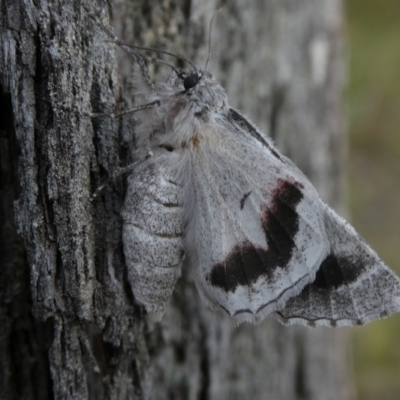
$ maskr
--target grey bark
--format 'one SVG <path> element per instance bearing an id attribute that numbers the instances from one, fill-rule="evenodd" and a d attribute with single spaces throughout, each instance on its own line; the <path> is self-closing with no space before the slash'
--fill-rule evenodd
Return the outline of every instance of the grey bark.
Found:
<path id="1" fill-rule="evenodd" d="M 117 69 L 114 46 L 99 25 L 109 26 L 109 14 L 117 36 L 131 44 L 149 45 L 185 54 L 201 66 L 206 61 L 208 24 L 218 5 L 216 1 L 169 0 L 162 2 L 139 0 L 117 0 L 111 5 L 101 2 L 44 0 L 37 2 L 2 0 L 1 5 L 1 56 L 0 60 L 1 106 L 1 212 L 0 399 L 49 399 L 303 399 L 353 399 L 345 333 L 341 331 L 281 326 L 270 318 L 259 326 L 242 325 L 238 328 L 206 308 L 199 298 L 190 272 L 184 271 L 162 324 L 151 324 L 135 302 L 127 282 L 121 243 L 121 220 L 119 213 L 124 196 L 125 178 L 116 179 L 91 203 L 90 196 L 101 181 L 129 162 L 133 124 L 129 118 L 119 121 L 109 118 L 91 120 L 86 113 L 113 111 L 121 99 L 125 105 L 132 102 L 128 91 L 119 89 L 128 83 L 131 61 L 119 52 Z M 232 106 L 243 111 L 276 140 L 281 149 L 294 160 L 313 181 L 326 201 L 338 209 L 342 206 L 342 169 L 344 150 L 341 96 L 343 77 L 341 0 L 253 0 L 244 2 L 229 1 L 215 20 L 212 39 L 213 53 L 210 69 L 226 87 Z M 152 72 L 156 78 L 161 72 L 153 67 Z"/>

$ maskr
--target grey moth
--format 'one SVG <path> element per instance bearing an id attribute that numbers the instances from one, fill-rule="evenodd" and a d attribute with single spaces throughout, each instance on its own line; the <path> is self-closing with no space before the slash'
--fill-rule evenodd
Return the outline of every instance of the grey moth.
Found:
<path id="1" fill-rule="evenodd" d="M 283 324 L 298 323 L 313 326 L 346 326 L 363 324 L 400 311 L 400 280 L 346 221 L 321 200 L 312 184 L 294 164 L 277 150 L 271 140 L 241 113 L 230 106 L 224 89 L 207 70 L 198 68 L 188 61 L 191 69 L 184 71 L 157 59 L 153 61 L 169 65 L 173 71 L 166 82 L 156 84 L 150 79 L 145 63 L 147 57 L 130 48 L 135 60 L 136 94 L 144 97 L 143 105 L 133 110 L 137 119 L 135 165 L 128 179 L 127 192 L 122 212 L 123 224 L 123 243 L 129 281 L 136 301 L 156 320 L 160 320 L 182 268 L 195 268 L 200 296 L 213 308 L 223 310 L 237 323 L 245 321 L 256 323 L 273 313 Z"/>

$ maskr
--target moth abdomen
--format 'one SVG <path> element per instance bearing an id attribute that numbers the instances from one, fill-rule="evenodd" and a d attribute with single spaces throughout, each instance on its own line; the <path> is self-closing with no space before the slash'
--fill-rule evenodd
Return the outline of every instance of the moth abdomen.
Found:
<path id="1" fill-rule="evenodd" d="M 179 185 L 175 184 L 164 175 L 162 169 L 157 169 L 151 164 L 143 163 L 133 171 L 128 181 L 128 186 L 124 206 L 121 214 L 124 221 L 123 228 L 123 243 L 128 279 L 136 301 L 144 307 L 157 321 L 162 317 L 165 305 L 174 290 L 175 284 L 181 273 L 182 260 L 184 256 L 183 233 L 182 191 Z"/>

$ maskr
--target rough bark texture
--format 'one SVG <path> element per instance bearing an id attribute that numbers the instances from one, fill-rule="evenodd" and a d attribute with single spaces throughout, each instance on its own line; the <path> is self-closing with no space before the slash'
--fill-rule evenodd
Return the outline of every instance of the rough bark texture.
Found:
<path id="1" fill-rule="evenodd" d="M 113 111 L 119 99 L 130 104 L 129 92 L 118 90 L 117 73 L 121 83 L 129 81 L 130 61 L 120 53 L 117 66 L 114 47 L 99 25 L 109 26 L 110 16 L 117 36 L 131 44 L 149 45 L 185 54 L 200 65 L 206 61 L 208 24 L 219 3 L 215 1 L 168 0 L 163 2 L 143 0 L 117 0 L 112 3 L 72 0 L 35 2 L 3 0 L 1 4 L 1 56 L 0 60 L 1 106 L 1 168 L 0 371 L 0 399 L 49 399 L 263 399 L 284 400 L 299 399 L 332 400 L 353 398 L 348 376 L 348 359 L 343 331 L 282 326 L 270 319 L 255 327 L 247 325 L 234 328 L 228 319 L 210 312 L 199 299 L 190 271 L 184 271 L 162 324 L 151 325 L 134 302 L 126 279 L 121 242 L 121 220 L 119 213 L 124 196 L 124 178 L 116 179 L 91 203 L 90 195 L 102 180 L 129 162 L 133 128 L 130 120 L 117 121 L 110 118 L 91 120 L 85 113 Z M 210 69 L 227 89 L 232 106 L 242 110 L 275 139 L 282 150 L 293 159 L 314 182 L 325 200 L 337 208 L 342 200 L 343 127 L 341 109 L 342 72 L 341 0 L 238 0 L 228 2 L 216 18 L 212 35 L 213 53 Z M 154 77 L 161 71 L 153 68 Z"/>

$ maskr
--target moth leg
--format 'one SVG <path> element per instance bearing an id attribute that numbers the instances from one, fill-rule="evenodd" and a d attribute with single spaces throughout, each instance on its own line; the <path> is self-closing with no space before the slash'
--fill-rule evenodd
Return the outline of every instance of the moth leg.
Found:
<path id="1" fill-rule="evenodd" d="M 144 162 L 148 159 L 153 156 L 152 150 L 148 149 L 147 152 L 146 156 L 139 160 L 124 167 L 120 168 L 110 177 L 104 180 L 103 183 L 98 186 L 92 195 L 89 201 L 93 201 L 104 188 L 106 186 L 111 182 L 115 180 L 126 173 L 130 172 L 137 166 Z"/>
<path id="2" fill-rule="evenodd" d="M 103 113 L 93 113 L 88 115 L 89 117 L 94 118 L 104 118 L 102 117 L 118 118 L 139 111 L 155 107 L 157 107 L 161 104 L 159 100 L 155 100 L 155 101 L 141 105 L 116 113 L 117 112 Z"/>

